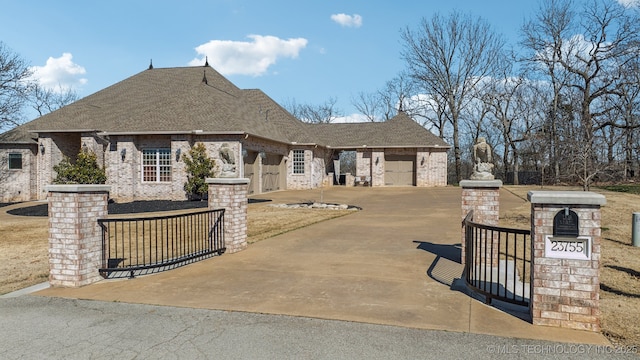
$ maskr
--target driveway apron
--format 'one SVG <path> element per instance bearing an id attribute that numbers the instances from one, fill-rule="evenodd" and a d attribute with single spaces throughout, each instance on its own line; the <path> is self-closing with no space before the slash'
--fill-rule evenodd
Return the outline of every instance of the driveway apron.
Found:
<path id="1" fill-rule="evenodd" d="M 462 268 L 458 261 L 461 230 L 460 189 L 455 187 L 437 188 L 352 188 L 335 187 L 322 190 L 277 192 L 255 196 L 276 203 L 302 202 L 311 200 L 358 205 L 362 210 L 350 215 L 313 225 L 252 244 L 246 250 L 233 254 L 227 254 L 162 273 L 123 280 L 108 280 L 77 289 L 52 288 L 41 291 L 36 295 L 172 306 L 288 315 L 382 324 L 424 329 L 433 329 L 547 340 L 607 344 L 603 335 L 580 331 L 535 326 L 510 314 L 486 305 L 459 291 L 454 290 L 437 275 L 439 266 L 445 270 L 443 277 L 460 277 Z M 503 190 L 501 194 L 501 212 L 523 205 L 524 201 Z M 256 203 L 249 206 L 268 206 L 268 203 Z"/>

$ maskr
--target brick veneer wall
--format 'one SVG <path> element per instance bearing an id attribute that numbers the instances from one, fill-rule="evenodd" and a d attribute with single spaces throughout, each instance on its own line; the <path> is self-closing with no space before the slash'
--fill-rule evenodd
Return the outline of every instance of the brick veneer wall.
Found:
<path id="1" fill-rule="evenodd" d="M 36 145 L 21 144 L 11 145 L 0 144 L 0 202 L 11 202 L 28 201 L 34 199 L 37 195 L 35 189 L 35 177 L 37 173 L 36 154 Z M 15 169 L 9 170 L 8 165 L 9 154 L 22 154 L 22 169 Z"/>
<path id="2" fill-rule="evenodd" d="M 385 154 L 383 149 L 374 149 L 371 153 L 371 160 L 372 164 L 371 173 L 371 186 L 378 187 L 385 186 Z"/>
<path id="3" fill-rule="evenodd" d="M 528 195 L 531 202 L 532 242 L 532 268 L 531 278 L 533 289 L 530 305 L 530 311 L 533 324 L 594 331 L 600 332 L 599 285 L 601 246 L 601 215 L 600 206 L 606 202 L 603 195 L 587 192 L 565 192 L 531 191 Z M 545 236 L 553 234 L 554 215 L 568 207 L 577 214 L 579 224 L 578 231 L 580 236 L 591 236 L 591 260 L 545 258 Z"/>
<path id="4" fill-rule="evenodd" d="M 308 189 L 312 189 L 320 186 L 326 170 L 325 157 L 326 159 L 326 151 L 319 149 L 313 149 L 315 147 L 293 146 L 288 156 L 288 160 L 286 164 L 286 174 L 280 174 L 280 176 L 286 176 L 286 185 L 287 189 L 297 190 Z M 293 150 L 304 150 L 305 167 L 303 174 L 293 174 Z"/>
<path id="5" fill-rule="evenodd" d="M 503 183 L 499 180 L 464 180 L 459 183 L 462 189 L 462 221 L 466 217 L 470 210 L 474 210 L 474 222 L 487 225 L 497 225 L 499 221 L 499 193 Z M 461 256 L 463 266 L 466 260 L 465 229 L 462 225 Z M 498 254 L 499 246 L 493 246 L 494 251 L 491 255 L 491 264 L 497 267 L 498 261 Z M 485 259 L 478 259 L 478 261 L 485 262 Z M 479 251 L 478 254 L 484 254 L 484 251 Z M 492 241 L 497 241 L 497 239 L 492 239 Z M 485 244 L 485 246 L 490 246 L 490 244 Z"/>
<path id="6" fill-rule="evenodd" d="M 243 178 L 214 178 L 205 180 L 209 186 L 209 194 L 208 205 L 209 209 L 225 209 L 224 220 L 224 236 L 226 252 L 231 253 L 241 251 L 247 247 L 247 218 L 248 198 L 247 200 L 249 179 Z"/>
<path id="7" fill-rule="evenodd" d="M 419 149 L 417 153 L 416 170 L 416 186 L 421 187 L 428 187 L 447 186 L 447 149 L 426 149 Z"/>
<path id="8" fill-rule="evenodd" d="M 49 281 L 52 286 L 73 287 L 80 287 L 101 280 L 98 270 L 101 262 L 102 241 L 101 232 L 97 219 L 107 216 L 107 207 L 109 187 L 102 185 L 53 185 L 47 187 L 49 212 L 49 258 L 50 270 Z"/>

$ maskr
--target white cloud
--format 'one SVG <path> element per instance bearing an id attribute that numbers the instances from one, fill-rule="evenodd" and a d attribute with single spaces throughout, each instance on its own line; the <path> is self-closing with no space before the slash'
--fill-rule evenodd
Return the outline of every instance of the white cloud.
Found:
<path id="1" fill-rule="evenodd" d="M 225 75 L 237 74 L 259 76 L 264 74 L 270 66 L 275 64 L 279 58 L 297 58 L 301 50 L 306 47 L 308 40 L 303 38 L 292 38 L 285 40 L 274 36 L 248 35 L 252 42 L 242 41 L 218 40 L 212 40 L 195 48 L 196 52 L 201 56 L 192 60 L 189 64 L 193 66 L 203 65 L 207 56 L 209 62 L 216 70 Z"/>
<path id="2" fill-rule="evenodd" d="M 640 0 L 618 0 L 619 5 L 620 4 L 626 8 L 636 7 L 640 7 Z"/>
<path id="3" fill-rule="evenodd" d="M 339 14 L 335 14 L 331 15 L 331 19 L 335 22 L 339 24 L 344 27 L 354 27 L 358 28 L 362 26 L 362 16 L 357 14 L 349 15 L 342 13 Z"/>
<path id="4" fill-rule="evenodd" d="M 49 57 L 44 66 L 34 66 L 30 68 L 33 72 L 32 78 L 38 82 L 43 88 L 57 92 L 63 92 L 69 89 L 74 89 L 87 83 L 87 79 L 82 77 L 86 72 L 85 68 L 77 64 L 72 61 L 73 57 L 72 53 L 64 53 L 58 58 Z"/>
<path id="5" fill-rule="evenodd" d="M 334 118 L 332 122 L 335 123 L 356 123 L 367 122 L 369 121 L 366 116 L 362 114 L 356 113 L 353 114 Z"/>
<path id="6" fill-rule="evenodd" d="M 591 53 L 597 45 L 602 51 L 599 53 L 604 54 L 611 51 L 606 49 L 612 42 L 604 42 L 600 44 L 597 44 L 588 40 L 581 34 L 576 34 L 564 40 L 561 47 L 563 59 L 572 66 L 577 68 L 581 68 L 585 66 L 585 61 L 592 57 Z M 550 45 L 548 48 L 541 51 L 536 54 L 536 59 L 542 62 L 552 59 L 556 54 Z M 600 55 L 601 58 L 604 55 Z"/>

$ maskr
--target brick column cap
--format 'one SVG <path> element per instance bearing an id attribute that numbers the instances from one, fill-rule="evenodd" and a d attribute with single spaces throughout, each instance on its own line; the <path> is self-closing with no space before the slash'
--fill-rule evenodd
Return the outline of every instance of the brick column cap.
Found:
<path id="1" fill-rule="evenodd" d="M 49 192 L 79 193 L 84 192 L 110 192 L 111 187 L 110 185 L 94 184 L 59 184 L 57 185 L 49 185 L 45 186 L 45 190 Z"/>
<path id="2" fill-rule="evenodd" d="M 497 179 L 495 180 L 463 180 L 459 182 L 460 187 L 465 188 L 498 188 L 502 187 L 503 184 L 501 180 Z"/>
<path id="3" fill-rule="evenodd" d="M 206 178 L 205 181 L 208 184 L 218 184 L 222 185 L 229 184 L 249 184 L 250 180 L 249 178 Z"/>
<path id="4" fill-rule="evenodd" d="M 602 205 L 606 204 L 606 199 L 604 195 L 587 191 L 529 191 L 527 195 L 528 200 L 533 204 L 546 204 L 569 205 Z"/>

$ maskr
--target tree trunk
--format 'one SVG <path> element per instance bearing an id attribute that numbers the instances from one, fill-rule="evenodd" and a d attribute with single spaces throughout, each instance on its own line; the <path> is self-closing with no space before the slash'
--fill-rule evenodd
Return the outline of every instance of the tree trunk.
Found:
<path id="1" fill-rule="evenodd" d="M 459 135 L 458 126 L 457 121 L 453 121 L 453 133 L 454 151 L 455 163 L 456 181 L 458 184 L 462 180 L 461 165 L 461 155 Z"/>

